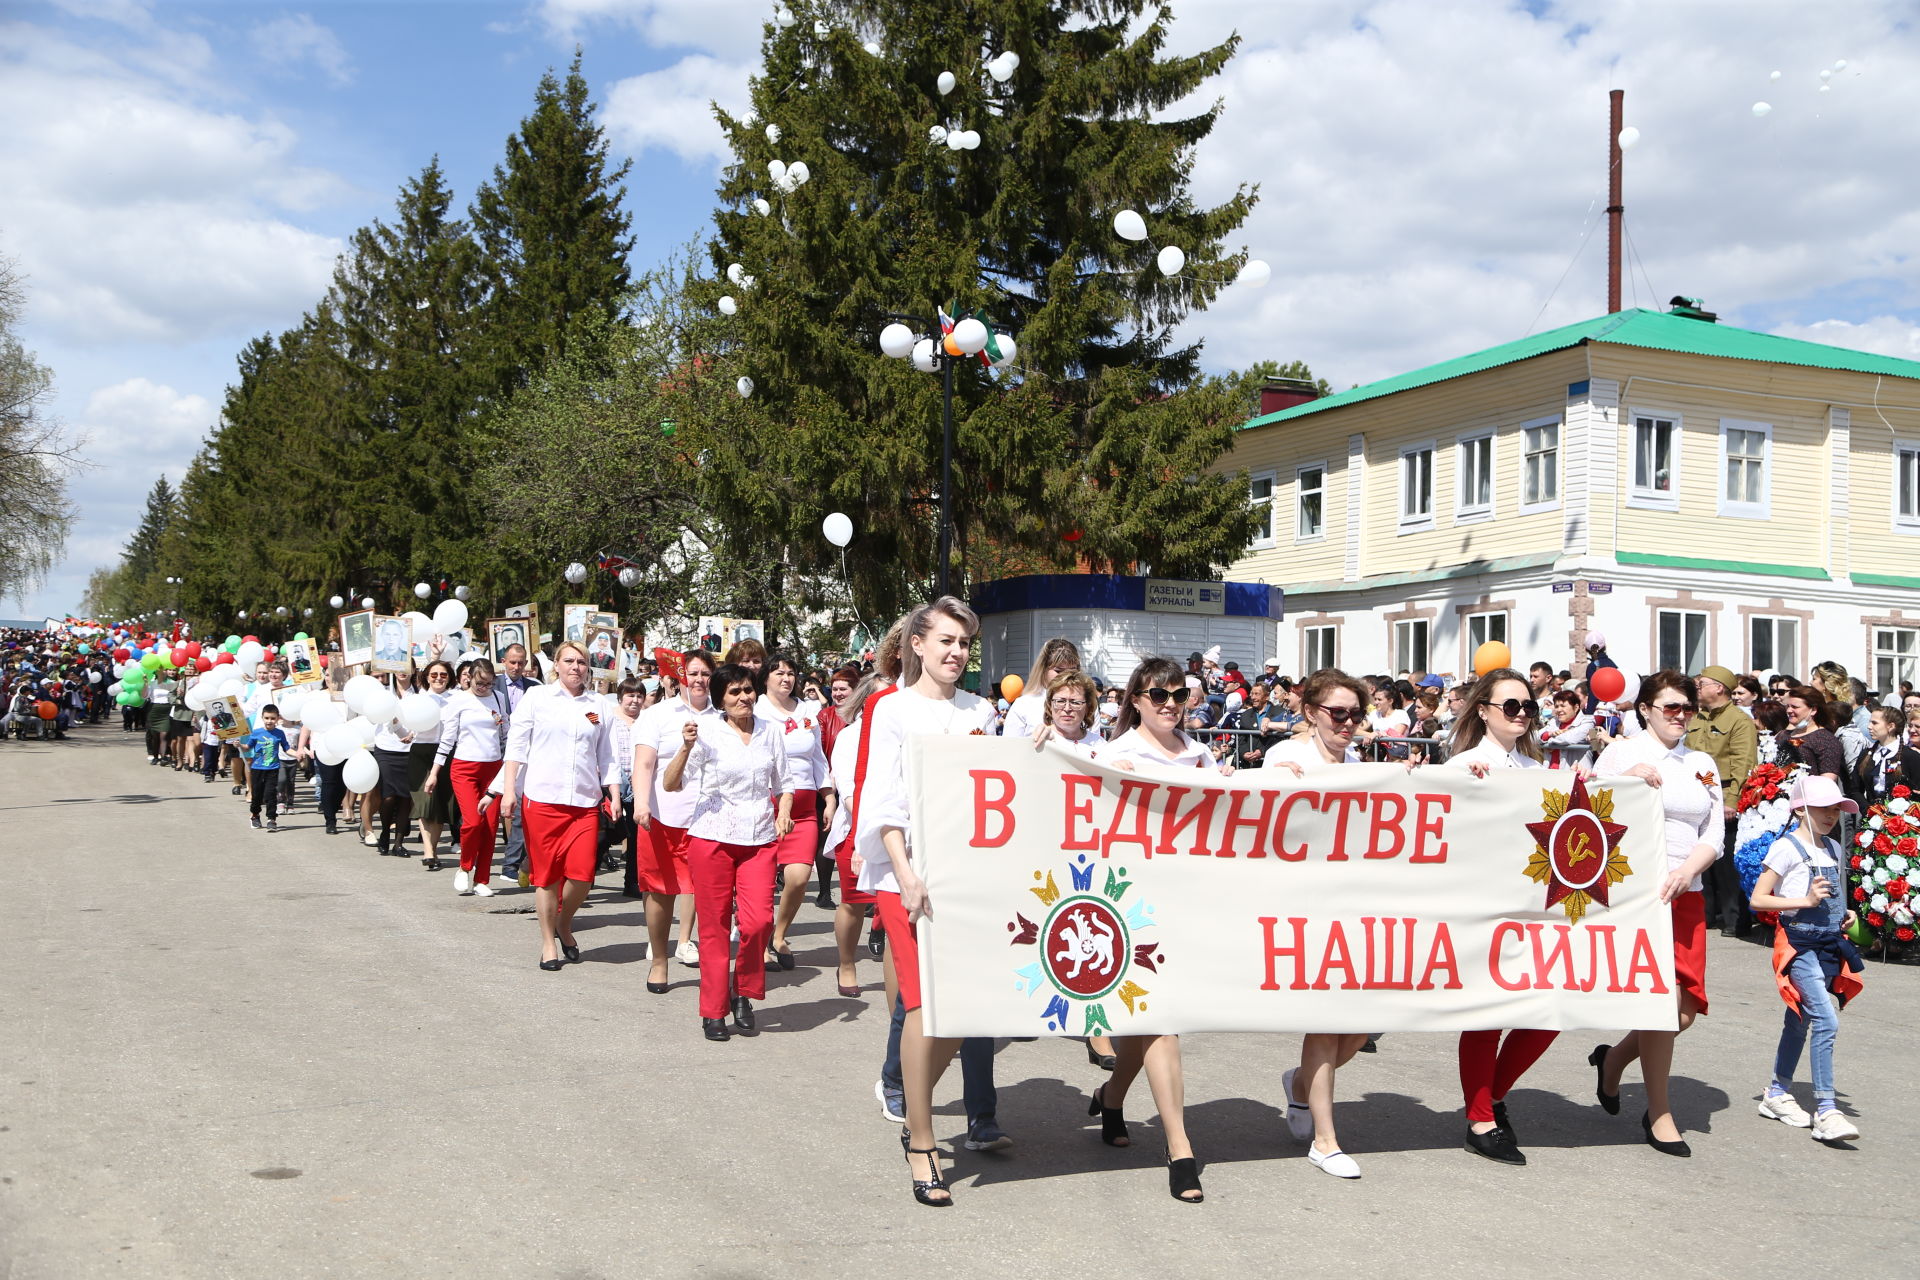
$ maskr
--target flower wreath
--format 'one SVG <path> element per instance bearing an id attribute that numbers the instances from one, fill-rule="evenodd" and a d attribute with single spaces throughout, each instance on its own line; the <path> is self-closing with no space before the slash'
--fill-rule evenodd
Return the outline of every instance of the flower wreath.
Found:
<path id="1" fill-rule="evenodd" d="M 1788 793 L 1794 781 L 1812 771 L 1804 763 L 1787 767 L 1776 764 L 1760 764 L 1752 770 L 1742 787 L 1736 807 L 1737 821 L 1734 860 L 1744 896 L 1751 897 L 1771 846 L 1793 821 Z M 1770 923 L 1775 913 L 1756 913 L 1756 917 Z"/>
<path id="2" fill-rule="evenodd" d="M 1909 883 L 1909 877 L 1920 872 L 1920 814 L 1907 786 L 1896 785 L 1888 799 L 1870 807 L 1864 816 L 1849 863 L 1849 905 L 1858 913 L 1860 924 L 1874 945 L 1897 951 L 1912 946 L 1916 940 L 1916 916 L 1920 914 L 1920 895 Z"/>

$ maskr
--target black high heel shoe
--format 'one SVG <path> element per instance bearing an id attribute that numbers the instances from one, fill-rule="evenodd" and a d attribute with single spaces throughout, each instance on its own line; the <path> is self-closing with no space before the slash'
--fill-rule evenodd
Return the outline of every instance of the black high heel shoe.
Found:
<path id="1" fill-rule="evenodd" d="M 577 944 L 570 944 L 563 941 L 559 944 L 566 961 L 573 963 L 579 963 L 581 959 L 581 953 Z"/>
<path id="2" fill-rule="evenodd" d="M 951 1207 L 953 1199 L 942 1174 L 939 1163 L 940 1149 L 936 1147 L 922 1150 L 905 1146 L 904 1151 L 911 1171 L 911 1155 L 920 1154 L 927 1157 L 932 1177 L 926 1180 L 910 1179 L 914 1198 L 919 1204 L 930 1207 Z M 944 1199 L 933 1198 L 934 1192 L 946 1192 Z"/>
<path id="3" fill-rule="evenodd" d="M 1197 1157 L 1188 1157 L 1180 1159 L 1169 1159 L 1168 1164 L 1170 1194 L 1177 1200 L 1190 1204 L 1202 1203 L 1204 1197 L 1199 1176 Z M 1200 1193 L 1187 1196 L 1186 1192 Z"/>
<path id="4" fill-rule="evenodd" d="M 1663 1154 L 1678 1157 L 1690 1157 L 1692 1153 L 1689 1145 L 1684 1139 L 1670 1142 L 1658 1139 L 1653 1135 L 1649 1113 L 1643 1112 L 1642 1125 L 1647 1144 Z"/>
<path id="5" fill-rule="evenodd" d="M 1100 1117 L 1102 1128 L 1102 1141 L 1107 1145 L 1115 1147 L 1128 1147 L 1131 1142 L 1122 1108 L 1107 1108 L 1104 1104 L 1104 1083 L 1091 1094 L 1088 1115 Z"/>
<path id="6" fill-rule="evenodd" d="M 795 966 L 795 957 L 790 948 L 784 951 L 778 949 L 769 944 L 768 951 L 770 956 L 781 971 L 792 971 Z"/>
<path id="7" fill-rule="evenodd" d="M 1587 1061 L 1596 1068 L 1596 1099 L 1605 1112 L 1610 1115 L 1618 1115 L 1620 1108 L 1620 1097 L 1619 1093 L 1609 1094 L 1604 1091 L 1604 1068 L 1606 1057 L 1612 1046 L 1604 1044 L 1596 1046 Z"/>
<path id="8" fill-rule="evenodd" d="M 1086 1042 L 1087 1055 L 1089 1063 L 1109 1072 L 1115 1069 L 1117 1062 L 1116 1056 L 1109 1054 L 1100 1054 L 1095 1050 L 1090 1037 Z"/>
<path id="9" fill-rule="evenodd" d="M 651 994 L 659 995 L 668 994 L 670 987 L 669 983 L 648 981 L 646 984 L 646 990 Z"/>
<path id="10" fill-rule="evenodd" d="M 539 968 L 544 971 L 554 972 L 562 970 L 566 965 L 566 960 L 557 958 L 552 960 L 543 959 L 539 963 Z"/>

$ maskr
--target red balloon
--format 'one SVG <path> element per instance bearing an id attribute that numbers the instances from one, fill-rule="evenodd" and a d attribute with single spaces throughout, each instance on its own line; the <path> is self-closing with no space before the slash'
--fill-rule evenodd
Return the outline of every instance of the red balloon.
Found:
<path id="1" fill-rule="evenodd" d="M 191 657 L 183 646 L 172 649 L 168 657 L 176 668 L 183 668 L 191 661 Z"/>
<path id="2" fill-rule="evenodd" d="M 1625 679 L 1619 669 L 1612 667 L 1605 667 L 1594 672 L 1589 683 L 1592 694 L 1597 700 L 1611 703 L 1620 700 L 1625 692 Z"/>
<path id="3" fill-rule="evenodd" d="M 193 659 L 198 659 L 201 655 L 203 647 L 200 641 L 190 641 L 184 646 L 189 657 Z"/>
<path id="4" fill-rule="evenodd" d="M 259 643 L 257 635 L 246 635 L 242 637 L 244 643 Z"/>
<path id="5" fill-rule="evenodd" d="M 192 660 L 195 671 L 200 673 L 204 673 L 212 669 L 213 661 L 205 657 L 199 657 Z"/>
<path id="6" fill-rule="evenodd" d="M 323 654 L 319 656 L 319 663 L 323 670 L 327 668 L 329 664 L 329 660 L 328 656 Z"/>
<path id="7" fill-rule="evenodd" d="M 220 651 L 213 660 L 215 665 L 232 664 L 235 660 L 234 655 L 224 651 Z"/>
<path id="8" fill-rule="evenodd" d="M 270 663 L 276 661 L 278 657 L 278 653 L 277 648 L 269 648 L 265 650 L 265 660 Z"/>
<path id="9" fill-rule="evenodd" d="M 112 652 L 112 656 L 115 661 L 124 663 L 130 659 L 131 654 L 129 649 L 125 647 L 117 647 Z"/>

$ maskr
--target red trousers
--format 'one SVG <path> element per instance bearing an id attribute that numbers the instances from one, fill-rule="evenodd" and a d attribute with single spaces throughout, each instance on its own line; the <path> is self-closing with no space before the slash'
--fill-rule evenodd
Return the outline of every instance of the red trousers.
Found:
<path id="1" fill-rule="evenodd" d="M 455 758 L 449 760 L 449 772 L 461 815 L 460 869 L 474 873 L 474 883 L 489 883 L 495 845 L 499 808 L 496 800 L 482 813 L 481 804 L 486 789 L 501 768 L 501 761 L 465 761 Z"/>
<path id="2" fill-rule="evenodd" d="M 1475 1031 L 1461 1033 L 1458 1052 L 1459 1073 L 1469 1122 L 1491 1123 L 1494 1119 L 1492 1105 L 1495 1100 L 1503 1100 L 1517 1081 L 1556 1039 L 1559 1032 L 1527 1029 L 1507 1030 L 1503 1044 L 1500 1031 Z"/>
<path id="3" fill-rule="evenodd" d="M 688 842 L 688 863 L 702 948 L 700 971 L 700 1017 L 723 1018 L 729 1014 L 731 994 L 754 999 L 764 999 L 766 954 L 772 931 L 772 900 L 775 874 L 774 845 L 749 846 L 721 843 L 690 835 Z M 737 906 L 740 934 L 737 958 L 729 966 L 727 948 Z"/>

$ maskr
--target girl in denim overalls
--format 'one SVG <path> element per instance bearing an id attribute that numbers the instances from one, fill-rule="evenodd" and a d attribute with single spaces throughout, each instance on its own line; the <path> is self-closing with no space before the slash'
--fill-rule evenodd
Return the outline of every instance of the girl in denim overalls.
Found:
<path id="1" fill-rule="evenodd" d="M 1814 1138 L 1827 1143 L 1859 1138 L 1859 1130 L 1836 1107 L 1832 1065 L 1839 1010 L 1859 989 L 1860 956 L 1843 932 L 1855 919 L 1847 904 L 1841 845 L 1832 837 L 1842 811 L 1859 811 L 1830 779 L 1817 775 L 1797 781 L 1788 796 L 1796 820 L 1771 846 L 1750 898 L 1753 911 L 1779 912 L 1774 948 L 1774 970 L 1787 1008 L 1770 1084 L 1759 1102 L 1759 1114 L 1798 1128 L 1810 1127 Z M 1790 1093 L 1790 1085 L 1810 1031 L 1815 1116 L 1809 1117 Z"/>

